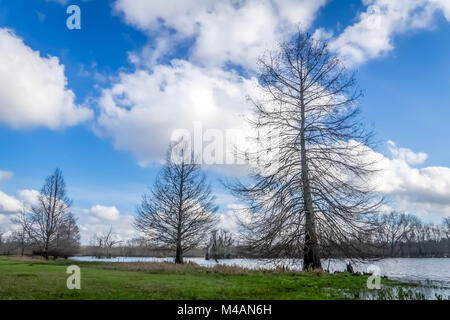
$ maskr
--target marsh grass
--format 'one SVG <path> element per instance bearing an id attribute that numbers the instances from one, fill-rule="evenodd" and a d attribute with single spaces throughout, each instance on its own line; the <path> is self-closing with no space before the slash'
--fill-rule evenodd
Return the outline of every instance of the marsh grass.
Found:
<path id="1" fill-rule="evenodd" d="M 217 265 L 211 268 L 202 267 L 194 263 L 180 265 L 164 262 L 138 262 L 126 263 L 86 262 L 65 260 L 47 261 L 41 259 L 0 257 L 0 299 L 203 299 L 216 299 L 220 300 L 239 299 L 321 299 L 359 299 L 362 292 L 367 291 L 366 284 L 367 276 L 357 276 L 346 273 L 332 274 L 324 272 L 309 272 L 287 271 L 282 269 L 266 270 L 250 270 L 235 266 Z M 66 286 L 66 267 L 74 264 L 81 268 L 81 290 L 68 290 Z M 382 283 L 383 287 L 393 286 L 397 283 L 383 278 Z"/>

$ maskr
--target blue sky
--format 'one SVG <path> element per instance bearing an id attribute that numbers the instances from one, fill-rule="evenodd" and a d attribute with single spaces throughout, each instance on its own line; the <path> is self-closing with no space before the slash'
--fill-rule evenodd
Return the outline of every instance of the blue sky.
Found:
<path id="1" fill-rule="evenodd" d="M 129 238 L 135 235 L 130 222 L 142 194 L 153 182 L 171 132 L 178 128 L 191 129 L 194 121 L 202 121 L 205 127 L 223 130 L 240 127 L 237 116 L 245 107 L 245 95 L 255 71 L 254 62 L 259 54 L 290 34 L 298 26 L 330 41 L 330 47 L 355 71 L 359 85 L 365 94 L 361 102 L 364 120 L 375 129 L 379 145 L 375 152 L 382 153 L 388 182 L 379 188 L 392 199 L 390 206 L 422 217 L 428 221 L 438 222 L 445 216 L 450 216 L 450 151 L 448 147 L 450 108 L 450 4 L 445 0 L 405 0 L 392 3 L 383 0 L 345 1 L 248 0 L 244 1 L 187 1 L 180 5 L 173 1 L 129 0 L 101 1 L 0 0 L 0 45 L 2 64 L 12 67 L 0 68 L 0 181 L 0 227 L 6 231 L 13 227 L 8 221 L 19 203 L 32 202 L 30 190 L 39 190 L 44 179 L 57 167 L 62 168 L 83 232 L 83 243 L 95 232 L 112 225 L 122 238 Z M 217 182 L 217 178 L 234 174 L 232 170 L 219 170 L 211 166 L 207 173 L 218 195 L 223 225 L 233 227 L 231 212 L 235 202 Z M 81 7 L 81 30 L 68 30 L 66 8 L 70 3 Z M 211 98 L 194 99 L 192 94 L 197 92 Z M 46 120 L 40 115 L 45 110 Z"/>

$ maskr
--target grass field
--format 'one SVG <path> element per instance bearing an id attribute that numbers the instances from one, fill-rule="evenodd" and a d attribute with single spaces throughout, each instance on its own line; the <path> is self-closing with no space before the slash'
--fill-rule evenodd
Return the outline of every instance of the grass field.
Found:
<path id="1" fill-rule="evenodd" d="M 252 271 L 239 268 L 219 266 L 212 268 L 200 267 L 194 264 L 178 265 L 166 263 L 108 263 L 68 261 L 64 260 L 50 261 L 28 258 L 0 257 L 0 299 L 219 299 L 223 300 L 234 299 L 357 299 L 360 294 L 367 291 L 366 284 L 367 276 L 357 276 L 346 273 L 335 274 L 270 271 Z M 73 263 L 81 267 L 81 290 L 69 290 L 66 286 L 67 277 L 66 268 Z M 393 281 L 382 279 L 382 287 L 391 287 L 397 285 Z"/>

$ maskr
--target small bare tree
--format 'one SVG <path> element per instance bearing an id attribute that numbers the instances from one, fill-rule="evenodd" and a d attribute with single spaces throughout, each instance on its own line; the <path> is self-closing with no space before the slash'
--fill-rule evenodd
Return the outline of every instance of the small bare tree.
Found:
<path id="1" fill-rule="evenodd" d="M 247 152 L 246 156 L 258 164 L 252 171 L 252 184 L 238 182 L 230 183 L 232 193 L 248 204 L 246 210 L 252 214 L 252 222 L 244 224 L 246 242 L 263 256 L 282 255 L 292 257 L 303 257 L 303 269 L 321 269 L 321 247 L 332 244 L 337 253 L 354 256 L 361 253 L 359 244 L 372 229 L 370 216 L 377 211 L 380 201 L 369 183 L 369 177 L 374 171 L 369 156 L 371 135 L 357 119 L 360 93 L 356 87 L 354 77 L 345 70 L 338 58 L 329 52 L 326 42 L 315 40 L 311 35 L 299 32 L 292 40 L 282 44 L 277 52 L 269 54 L 259 60 L 260 69 L 259 78 L 262 92 L 261 97 L 251 100 L 254 104 L 254 117 L 248 121 L 259 134 L 256 139 L 260 148 L 254 152 Z"/>
<path id="2" fill-rule="evenodd" d="M 11 220 L 12 223 L 18 225 L 18 229 L 14 232 L 12 236 L 15 242 L 17 242 L 20 247 L 21 256 L 23 256 L 26 248 L 32 245 L 30 237 L 31 227 L 30 222 L 27 216 L 26 208 L 24 206 L 21 211 L 13 218 Z"/>
<path id="3" fill-rule="evenodd" d="M 111 258 L 111 252 L 113 248 L 113 247 L 122 242 L 122 240 L 118 240 L 116 235 L 113 230 L 112 226 L 110 226 L 110 227 L 106 233 L 100 234 L 95 234 L 91 242 L 94 247 L 96 248 L 96 253 L 94 254 L 98 257 L 104 256 L 107 258 Z"/>
<path id="4" fill-rule="evenodd" d="M 225 230 L 221 229 L 222 230 L 213 230 L 208 244 L 206 250 L 207 248 L 205 259 L 208 260 L 211 258 L 216 260 L 226 258 L 230 258 L 231 254 L 231 249 L 233 245 L 234 241 L 231 233 Z"/>
<path id="5" fill-rule="evenodd" d="M 72 202 L 67 196 L 65 182 L 62 173 L 60 169 L 56 169 L 53 174 L 46 178 L 45 182 L 38 197 L 37 205 L 33 206 L 31 209 L 29 226 L 30 224 L 29 235 L 33 242 L 40 246 L 43 255 L 45 259 L 49 259 L 49 252 L 56 238 L 59 229 L 64 222 L 71 206 Z"/>
<path id="6" fill-rule="evenodd" d="M 111 256 L 111 249 L 116 245 L 122 242 L 121 240 L 117 240 L 115 234 L 114 234 L 112 226 L 111 226 L 108 232 L 103 236 L 103 240 L 102 240 L 104 248 L 106 249 L 106 257 L 110 258 Z"/>
<path id="7" fill-rule="evenodd" d="M 444 232 L 446 236 L 447 239 L 450 240 L 450 217 L 446 218 L 444 218 L 443 222 L 443 226 Z"/>
<path id="8" fill-rule="evenodd" d="M 144 194 L 141 204 L 138 208 L 135 223 L 136 228 L 146 236 L 151 239 L 158 245 L 169 247 L 175 251 L 175 263 L 183 263 L 183 256 L 185 252 L 199 245 L 215 224 L 214 213 L 218 210 L 214 203 L 214 197 L 204 175 L 200 171 L 200 166 L 194 162 L 192 154 L 188 153 L 186 146 L 181 142 L 176 145 L 172 145 L 169 149 L 166 162 L 149 194 Z"/>
<path id="9" fill-rule="evenodd" d="M 381 216 L 381 234 L 382 240 L 386 246 L 389 250 L 389 254 L 392 258 L 395 254 L 395 250 L 400 246 L 402 242 L 406 241 L 413 236 L 413 232 L 415 227 L 420 223 L 415 216 L 410 216 L 404 213 L 400 213 L 395 211 L 393 211 L 388 214 Z"/>

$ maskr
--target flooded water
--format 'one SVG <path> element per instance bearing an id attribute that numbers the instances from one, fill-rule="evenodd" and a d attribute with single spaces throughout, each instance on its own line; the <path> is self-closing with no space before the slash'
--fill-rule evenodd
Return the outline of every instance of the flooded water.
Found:
<path id="1" fill-rule="evenodd" d="M 445 283 L 450 286 L 450 258 L 398 258 L 396 259 L 385 259 L 376 261 L 353 263 L 354 271 L 361 272 L 368 272 L 368 265 L 377 265 L 380 269 L 381 275 L 393 279 L 413 281 L 433 281 Z M 185 258 L 185 260 L 194 262 L 202 266 L 211 267 L 217 264 L 232 266 L 237 266 L 252 269 L 268 269 L 283 265 L 287 266 L 291 269 L 301 269 L 301 260 L 297 262 L 289 260 L 281 259 L 275 261 L 271 260 L 247 259 L 222 259 L 217 262 L 213 260 L 206 260 L 203 258 Z M 98 258 L 84 256 L 86 257 L 73 257 L 72 260 L 83 261 L 125 262 L 164 262 L 173 262 L 173 258 L 134 257 Z M 342 260 L 324 260 L 321 265 L 330 272 L 344 271 L 346 267 L 346 261 Z"/>
<path id="2" fill-rule="evenodd" d="M 408 294 L 419 294 L 417 296 L 429 299 L 440 296 L 447 300 L 450 295 L 450 258 L 392 258 L 375 261 L 359 262 L 352 262 L 353 267 L 356 272 L 369 272 L 373 266 L 377 266 L 381 276 L 385 276 L 391 279 L 409 282 L 419 283 L 421 287 L 410 289 L 414 292 Z M 272 260 L 250 259 L 222 259 L 217 262 L 214 260 L 206 260 L 203 258 L 185 258 L 186 262 L 191 261 L 203 266 L 212 267 L 218 264 L 243 267 L 250 269 L 271 269 L 280 266 L 286 266 L 293 270 L 300 270 L 302 266 L 302 260 L 295 261 L 284 259 Z M 173 258 L 134 257 L 98 258 L 97 257 L 73 257 L 72 260 L 79 261 L 129 262 L 173 262 Z M 346 270 L 347 260 L 322 260 L 322 267 L 332 273 Z M 372 294 L 368 294 L 362 297 L 366 299 L 374 298 Z"/>

